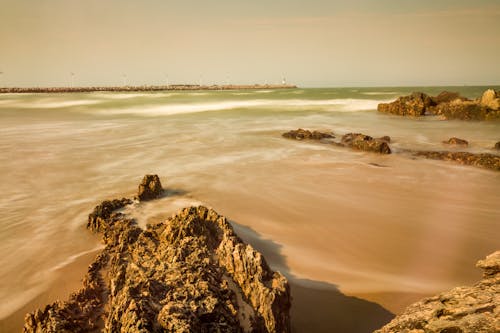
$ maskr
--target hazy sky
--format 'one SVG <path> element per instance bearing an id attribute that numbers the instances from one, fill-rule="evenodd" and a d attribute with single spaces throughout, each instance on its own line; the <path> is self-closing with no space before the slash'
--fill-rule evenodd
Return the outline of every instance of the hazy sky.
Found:
<path id="1" fill-rule="evenodd" d="M 0 0 L 0 73 L 0 86 L 69 85 L 73 71 L 75 85 L 98 85 L 131 84 L 154 84 L 177 83 L 277 83 L 285 76 L 288 82 L 304 86 L 347 86 L 500 84 L 500 0 L 299 0 L 203 0 Z"/>

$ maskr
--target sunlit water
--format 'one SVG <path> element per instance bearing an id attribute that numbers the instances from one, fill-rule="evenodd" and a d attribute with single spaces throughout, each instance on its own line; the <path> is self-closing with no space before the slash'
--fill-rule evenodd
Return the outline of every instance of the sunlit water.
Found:
<path id="1" fill-rule="evenodd" d="M 162 212 L 168 214 L 183 206 L 202 203 L 211 206 L 240 226 L 249 227 L 280 252 L 280 259 L 270 260 L 272 266 L 293 276 L 335 284 L 344 292 L 352 294 L 387 292 L 430 293 L 476 280 L 480 274 L 474 267 L 474 261 L 499 248 L 500 230 L 500 173 L 438 161 L 416 160 L 400 155 L 382 156 L 339 148 L 324 144 L 284 140 L 280 133 L 297 127 L 331 130 L 338 135 L 353 131 L 376 136 L 389 135 L 395 141 L 390 147 L 396 152 L 405 148 L 426 149 L 445 149 L 440 142 L 454 135 L 472 143 L 466 152 L 494 152 L 490 149 L 500 138 L 500 123 L 404 119 L 375 112 L 377 104 L 410 92 L 412 88 L 312 89 L 210 92 L 108 93 L 46 95 L 0 95 L 0 254 L 0 318 L 5 318 L 45 290 L 53 287 L 54 272 L 100 246 L 98 240 L 85 230 L 86 216 L 103 199 L 132 195 L 144 173 L 160 174 L 165 187 L 177 193 L 156 204 L 137 208 L 146 217 Z M 451 88 L 476 98 L 484 88 Z M 424 88 L 435 95 L 444 88 Z"/>

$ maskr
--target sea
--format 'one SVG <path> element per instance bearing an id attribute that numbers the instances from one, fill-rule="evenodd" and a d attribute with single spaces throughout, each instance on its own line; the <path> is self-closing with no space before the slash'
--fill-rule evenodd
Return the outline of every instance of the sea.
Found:
<path id="1" fill-rule="evenodd" d="M 446 162 L 413 158 L 404 152 L 408 149 L 437 150 L 451 149 L 441 142 L 452 137 L 466 139 L 470 145 L 462 151 L 496 153 L 491 149 L 500 139 L 500 121 L 447 121 L 434 117 L 415 119 L 377 113 L 377 105 L 418 90 L 433 95 L 445 90 L 458 92 L 469 98 L 478 98 L 487 87 L 454 87 L 322 88 L 262 90 L 134 92 L 120 93 L 0 94 L 0 328 L 15 323 L 21 330 L 23 314 L 56 299 L 63 300 L 79 288 L 87 266 L 102 247 L 99 237 L 86 230 L 87 216 L 102 200 L 134 196 L 144 174 L 158 174 L 168 195 L 157 201 L 135 205 L 132 212 L 141 226 L 162 221 L 182 207 L 202 204 L 211 207 L 229 219 L 240 236 L 264 254 L 269 264 L 303 287 L 332 288 L 346 295 L 376 303 L 393 313 L 398 313 L 416 299 L 460 285 L 472 284 L 482 276 L 474 263 L 500 247 L 500 172 Z M 338 138 L 349 132 L 359 132 L 376 137 L 390 135 L 393 154 L 385 155 L 355 151 L 320 142 L 295 141 L 283 138 L 282 133 L 297 128 L 330 131 Z"/>

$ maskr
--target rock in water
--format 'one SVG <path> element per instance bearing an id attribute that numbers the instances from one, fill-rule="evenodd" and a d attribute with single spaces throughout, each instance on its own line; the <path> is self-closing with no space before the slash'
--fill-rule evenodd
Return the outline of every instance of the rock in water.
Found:
<path id="1" fill-rule="evenodd" d="M 323 132 L 317 131 L 313 131 L 305 130 L 301 128 L 298 128 L 300 129 L 290 131 L 282 134 L 283 137 L 293 139 L 299 140 L 306 139 L 316 140 L 327 139 L 331 139 L 335 137 L 330 133 Z"/>
<path id="2" fill-rule="evenodd" d="M 452 161 L 460 164 L 480 167 L 490 169 L 496 171 L 500 171 L 500 156 L 492 154 L 486 153 L 480 153 L 478 154 L 466 152 L 457 152 L 435 151 L 417 151 L 412 153 L 415 156 L 422 157 L 430 159 Z"/>
<path id="3" fill-rule="evenodd" d="M 500 150 L 500 141 L 496 143 L 494 147 L 494 149 L 499 150 Z"/>
<path id="4" fill-rule="evenodd" d="M 453 137 L 447 140 L 448 141 L 443 141 L 444 144 L 454 145 L 461 146 L 468 146 L 468 141 L 459 138 Z"/>
<path id="5" fill-rule="evenodd" d="M 415 92 L 408 96 L 404 96 L 399 98 L 395 101 L 391 103 L 382 103 L 378 105 L 378 111 L 381 112 L 395 114 L 403 116 L 409 116 L 416 117 L 425 115 L 430 108 L 435 105 L 434 100 L 429 96 L 424 93 L 419 92 Z"/>
<path id="6" fill-rule="evenodd" d="M 163 193 L 163 189 L 158 175 L 145 175 L 142 181 L 139 186 L 138 193 L 138 197 L 140 201 L 152 200 L 159 197 Z"/>
<path id="7" fill-rule="evenodd" d="M 156 225 L 148 225 L 146 230 L 139 228 L 133 220 L 114 210 L 131 203 L 128 199 L 102 202 L 89 216 L 88 228 L 101 233 L 105 248 L 90 266 L 81 290 L 71 295 L 68 301 L 53 303 L 26 316 L 24 332 L 195 332 L 290 332 L 290 289 L 285 277 L 269 268 L 263 256 L 249 245 L 242 242 L 226 219 L 213 210 L 202 206 L 186 208 L 164 222 Z"/>
<path id="8" fill-rule="evenodd" d="M 500 332 L 500 250 L 486 257 L 486 259 L 478 262 L 477 266 L 484 270 L 483 279 L 473 287 L 459 287 L 430 298 L 425 299 L 410 306 L 388 324 L 375 333 L 487 333 Z"/>
<path id="9" fill-rule="evenodd" d="M 482 99 L 470 100 L 461 96 L 457 93 L 443 92 L 436 97 L 432 97 L 420 92 L 416 92 L 408 96 L 403 96 L 390 103 L 382 103 L 378 105 L 378 111 L 381 112 L 394 114 L 402 116 L 408 116 L 417 117 L 429 115 L 438 115 L 448 119 L 475 120 L 491 120 L 500 118 L 500 93 L 490 89 L 483 93 Z"/>
<path id="10" fill-rule="evenodd" d="M 390 148 L 387 142 L 388 137 L 384 137 L 383 136 L 384 140 L 380 139 L 375 139 L 370 136 L 359 133 L 348 133 L 341 138 L 341 143 L 347 146 L 357 150 L 369 151 L 378 153 L 383 154 L 391 154 Z"/>
<path id="11" fill-rule="evenodd" d="M 499 110 L 500 106 L 500 91 L 495 91 L 492 89 L 487 89 L 483 94 L 480 101 L 481 104 L 493 110 Z"/>

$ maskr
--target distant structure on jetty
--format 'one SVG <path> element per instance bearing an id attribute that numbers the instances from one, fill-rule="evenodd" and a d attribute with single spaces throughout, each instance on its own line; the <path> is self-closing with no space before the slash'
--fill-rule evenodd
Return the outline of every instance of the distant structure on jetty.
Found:
<path id="1" fill-rule="evenodd" d="M 180 84 L 175 85 L 166 85 L 154 86 L 150 85 L 134 86 L 120 86 L 98 87 L 30 87 L 26 88 L 16 87 L 8 87 L 0 88 L 0 93 L 65 93 L 88 92 L 136 92 L 141 91 L 145 92 L 150 91 L 168 91 L 172 90 L 177 91 L 208 90 L 227 90 L 260 89 L 292 89 L 298 87 L 294 85 L 284 84 L 275 85 L 269 84 L 259 85 L 261 84 L 247 85 L 202 85 Z"/>

